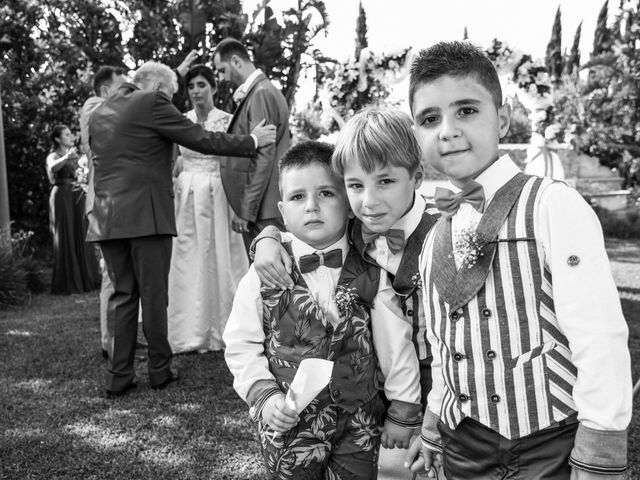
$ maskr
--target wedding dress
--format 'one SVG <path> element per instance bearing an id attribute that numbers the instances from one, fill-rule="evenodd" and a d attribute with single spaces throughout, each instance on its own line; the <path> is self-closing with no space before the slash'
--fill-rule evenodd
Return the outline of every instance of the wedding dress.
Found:
<path id="1" fill-rule="evenodd" d="M 180 146 L 180 155 L 177 161 L 182 164 L 182 170 L 175 181 L 176 224 L 178 236 L 174 238 L 171 264 L 169 276 L 168 337 L 173 353 L 196 351 L 201 352 L 223 349 L 222 335 L 232 304 L 237 285 L 248 269 L 248 262 L 241 234 L 231 231 L 231 209 L 227 201 L 220 177 L 219 160 L 214 156 L 202 154 Z M 212 131 L 225 131 L 232 115 L 215 108 L 209 114 L 203 128 Z M 191 110 L 186 115 L 191 121 L 196 121 L 195 111 Z"/>

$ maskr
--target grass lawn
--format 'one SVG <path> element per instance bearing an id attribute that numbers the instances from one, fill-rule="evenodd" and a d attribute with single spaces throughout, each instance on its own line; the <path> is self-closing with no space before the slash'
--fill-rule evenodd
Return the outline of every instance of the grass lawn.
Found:
<path id="1" fill-rule="evenodd" d="M 37 295 L 27 307 L 0 312 L 0 479 L 227 479 L 249 480 L 263 478 L 258 446 L 245 404 L 239 400 L 231 386 L 231 379 L 220 353 L 175 356 L 174 364 L 180 371 L 180 381 L 157 393 L 149 388 L 145 361 L 136 360 L 139 388 L 122 399 L 108 400 L 103 395 L 104 362 L 100 353 L 99 343 L 98 294 L 66 296 Z M 635 379 L 640 378 L 640 246 L 638 241 L 608 241 L 608 248 L 625 315 L 630 327 L 630 344 Z M 640 416 L 636 415 L 632 422 L 629 437 L 630 478 L 640 478 Z"/>

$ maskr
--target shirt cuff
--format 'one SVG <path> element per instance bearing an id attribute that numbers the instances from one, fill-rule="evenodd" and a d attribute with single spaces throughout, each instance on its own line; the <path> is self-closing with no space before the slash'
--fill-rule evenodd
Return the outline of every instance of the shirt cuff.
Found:
<path id="1" fill-rule="evenodd" d="M 423 446 L 440 453 L 443 453 L 442 440 L 438 428 L 439 416 L 437 415 L 427 408 L 425 410 L 422 427 L 421 438 Z"/>
<path id="2" fill-rule="evenodd" d="M 257 136 L 255 134 L 251 134 L 249 135 L 253 138 L 255 145 L 255 149 L 257 150 L 259 149 L 259 145 Z"/>
<path id="3" fill-rule="evenodd" d="M 398 400 L 392 400 L 387 412 L 387 420 L 393 423 L 406 428 L 416 428 L 420 426 L 422 422 L 421 410 L 422 410 L 421 404 L 410 403 Z"/>
<path id="4" fill-rule="evenodd" d="M 280 243 L 282 242 L 281 237 L 281 232 L 276 226 L 272 225 L 268 225 L 259 233 L 257 237 L 253 239 L 250 245 L 249 252 L 249 258 L 253 261 L 255 256 L 256 244 L 261 240 L 268 238 L 270 238 Z"/>
<path id="5" fill-rule="evenodd" d="M 627 430 L 617 431 L 593 429 L 580 424 L 577 429 L 574 446 L 569 461 L 570 466 L 592 473 L 607 475 L 614 475 L 623 474 L 627 467 Z"/>
<path id="6" fill-rule="evenodd" d="M 278 394 L 283 393 L 275 380 L 259 380 L 252 385 L 247 396 L 247 402 L 250 407 L 249 411 L 252 421 L 260 421 L 262 410 L 267 400 L 272 396 Z"/>

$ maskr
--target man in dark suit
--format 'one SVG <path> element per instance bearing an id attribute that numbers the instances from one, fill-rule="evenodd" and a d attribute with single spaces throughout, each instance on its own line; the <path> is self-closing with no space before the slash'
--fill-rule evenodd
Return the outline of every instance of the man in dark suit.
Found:
<path id="1" fill-rule="evenodd" d="M 92 114 L 89 125 L 90 146 L 94 156 L 94 205 L 89 217 L 88 241 L 99 243 L 114 290 L 108 301 L 107 323 L 112 355 L 108 358 L 106 381 L 108 397 L 120 396 L 135 385 L 134 357 L 135 353 L 139 299 L 142 305 L 143 330 L 148 342 L 148 369 L 151 388 L 163 388 L 177 378 L 170 368 L 172 354 L 167 338 L 167 285 L 173 237 L 176 233 L 171 169 L 174 143 L 208 154 L 248 156 L 255 155 L 259 147 L 273 143 L 276 134 L 273 126 L 264 127 L 261 122 L 249 135 L 233 135 L 209 132 L 188 120 L 171 104 L 171 98 L 177 87 L 176 75 L 168 66 L 154 62 L 146 62 L 135 74 L 132 83 L 125 83 Z"/>
<path id="2" fill-rule="evenodd" d="M 217 45 L 213 59 L 215 67 L 219 74 L 236 88 L 234 95 L 237 107 L 228 129 L 228 133 L 245 134 L 262 119 L 277 127 L 276 143 L 260 150 L 257 155 L 240 160 L 228 159 L 221 161 L 221 178 L 227 198 L 235 214 L 232 223 L 233 230 L 242 233 L 247 251 L 252 241 L 266 225 L 275 225 L 281 229 L 285 229 L 277 206 L 280 196 L 278 185 L 278 161 L 291 145 L 291 134 L 289 128 L 289 111 L 287 103 L 283 95 L 260 70 L 255 68 L 244 45 L 231 37 L 223 40 Z"/>

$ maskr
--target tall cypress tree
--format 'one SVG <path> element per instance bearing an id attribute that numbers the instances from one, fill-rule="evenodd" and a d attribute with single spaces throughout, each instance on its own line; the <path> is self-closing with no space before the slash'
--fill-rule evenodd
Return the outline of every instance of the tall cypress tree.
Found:
<path id="1" fill-rule="evenodd" d="M 571 75 L 577 73 L 580 67 L 580 51 L 579 47 L 581 36 L 581 29 L 582 23 L 581 21 L 577 28 L 575 33 L 573 43 L 570 52 L 569 57 L 566 63 L 566 72 Z"/>
<path id="2" fill-rule="evenodd" d="M 562 73 L 563 63 L 561 44 L 561 14 L 560 7 L 558 7 L 556 14 L 551 36 L 550 40 L 547 46 L 545 59 L 545 63 L 548 73 L 554 81 L 559 81 Z"/>
<path id="3" fill-rule="evenodd" d="M 468 30 L 466 26 L 464 27 L 463 36 L 463 40 L 466 41 L 467 41 L 469 37 L 468 34 Z"/>
<path id="4" fill-rule="evenodd" d="M 356 29 L 355 50 L 355 58 L 358 59 L 360 55 L 361 50 L 368 47 L 367 32 L 367 24 L 366 13 L 362 4 L 360 1 L 359 6 L 359 13 L 357 21 Z"/>
<path id="5" fill-rule="evenodd" d="M 610 49 L 612 41 L 611 31 L 607 28 L 608 8 L 608 0 L 605 1 L 599 13 L 596 28 L 594 34 L 593 50 L 591 56 L 595 57 Z"/>

